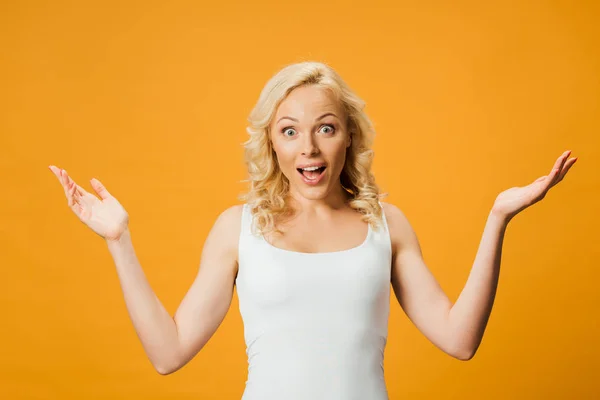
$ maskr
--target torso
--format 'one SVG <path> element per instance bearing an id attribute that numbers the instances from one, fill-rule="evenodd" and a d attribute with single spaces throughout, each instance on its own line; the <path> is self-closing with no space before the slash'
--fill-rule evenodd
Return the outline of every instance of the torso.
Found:
<path id="1" fill-rule="evenodd" d="M 239 270 L 235 282 L 244 329 L 244 337 L 248 359 L 248 373 L 242 400 L 302 400 L 307 399 L 388 400 L 383 361 L 387 338 L 390 297 L 391 265 L 391 242 L 385 216 L 381 229 L 374 229 L 361 220 L 362 215 L 351 209 L 335 211 L 327 221 L 299 217 L 277 226 L 285 233 L 281 236 L 268 235 L 273 241 L 272 245 L 258 232 L 252 232 L 253 217 L 248 206 L 244 204 L 239 242 Z"/>

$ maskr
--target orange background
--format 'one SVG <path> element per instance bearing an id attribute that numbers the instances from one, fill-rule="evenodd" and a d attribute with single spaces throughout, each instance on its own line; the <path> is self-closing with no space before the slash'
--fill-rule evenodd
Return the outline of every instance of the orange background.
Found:
<path id="1" fill-rule="evenodd" d="M 151 286 L 172 314 L 196 276 L 202 244 L 218 213 L 237 202 L 237 195 L 246 189 L 242 142 L 246 140 L 246 119 L 266 81 L 283 66 L 305 59 L 330 63 L 365 100 L 377 131 L 374 172 L 389 201 L 404 210 L 418 235 L 428 265 L 453 301 L 457 298 L 468 277 L 488 213 L 497 194 L 513 186 L 523 186 L 549 172 L 558 155 L 569 148 L 579 160 L 567 177 L 542 201 L 515 218 L 507 228 L 498 293 L 482 345 L 473 360 L 461 363 L 438 350 L 410 323 L 393 296 L 384 371 L 391 399 L 589 399 L 599 395 L 599 207 L 600 7 L 596 1 L 496 2 L 299 2 L 19 1 L 0 4 L 0 117 L 2 244 L 0 397 L 8 399 L 240 399 L 248 367 L 236 294 L 224 323 L 202 351 L 183 370 L 162 377 L 151 367 L 129 319 L 111 257 L 103 240 L 81 224 L 67 207 L 62 188 L 47 166 L 53 164 L 63 168 L 90 191 L 89 179 L 97 176 L 128 210 L 134 246 Z"/>

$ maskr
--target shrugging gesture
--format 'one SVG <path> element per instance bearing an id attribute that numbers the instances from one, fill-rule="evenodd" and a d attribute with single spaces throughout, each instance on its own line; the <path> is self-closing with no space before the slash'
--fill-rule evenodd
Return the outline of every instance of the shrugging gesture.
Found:
<path id="1" fill-rule="evenodd" d="M 567 158 L 571 154 L 570 150 L 563 153 L 556 161 L 552 169 L 548 175 L 542 176 L 527 186 L 521 187 L 513 187 L 499 194 L 495 201 L 492 210 L 493 213 L 502 217 L 509 221 L 520 212 L 543 199 L 552 187 L 561 182 L 572 166 L 576 162 L 577 158 Z"/>
<path id="2" fill-rule="evenodd" d="M 129 219 L 128 214 L 115 197 L 111 195 L 100 181 L 94 178 L 90 182 L 92 187 L 100 198 L 88 192 L 72 180 L 64 169 L 60 169 L 55 166 L 48 166 L 59 180 L 64 190 L 68 203 L 69 207 L 81 221 L 96 233 L 107 240 L 118 240 L 127 228 Z"/>

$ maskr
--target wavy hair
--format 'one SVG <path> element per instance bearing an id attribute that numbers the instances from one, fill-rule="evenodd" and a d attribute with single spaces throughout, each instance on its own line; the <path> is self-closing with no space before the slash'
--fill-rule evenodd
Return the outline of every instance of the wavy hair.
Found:
<path id="1" fill-rule="evenodd" d="M 346 112 L 348 132 L 351 136 L 351 144 L 347 151 L 345 164 L 340 175 L 340 182 L 345 191 L 351 195 L 348 205 L 362 214 L 362 220 L 367 222 L 376 229 L 380 229 L 382 222 L 382 211 L 379 202 L 388 194 L 381 194 L 371 169 L 374 153 L 371 148 L 375 135 L 375 131 L 369 118 L 364 111 L 365 102 L 354 93 L 338 74 L 329 66 L 323 63 L 306 61 L 286 66 L 273 76 L 266 84 L 248 118 L 249 125 L 246 130 L 251 137 L 243 143 L 245 150 L 245 163 L 249 174 L 250 190 L 238 198 L 242 201 L 247 202 L 256 223 L 254 228 L 264 235 L 270 232 L 283 233 L 274 225 L 278 218 L 292 215 L 293 211 L 286 200 L 290 187 L 289 181 L 280 169 L 269 135 L 270 125 L 278 107 L 291 91 L 303 85 L 315 85 L 330 91 Z"/>

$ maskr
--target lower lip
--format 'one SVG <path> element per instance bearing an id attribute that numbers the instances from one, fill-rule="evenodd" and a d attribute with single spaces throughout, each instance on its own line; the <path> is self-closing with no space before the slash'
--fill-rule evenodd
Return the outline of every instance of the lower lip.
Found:
<path id="1" fill-rule="evenodd" d="M 325 170 L 326 171 L 325 169 L 318 177 L 312 180 L 311 180 L 307 178 L 300 172 L 297 173 L 299 173 L 302 180 L 305 184 L 313 186 L 316 185 L 321 181 L 325 174 Z"/>

